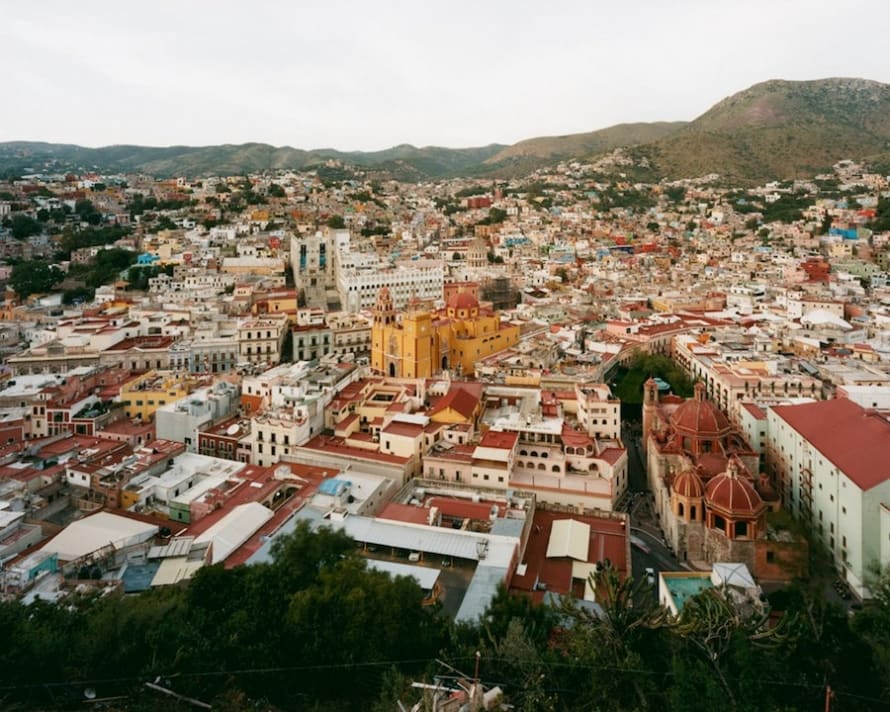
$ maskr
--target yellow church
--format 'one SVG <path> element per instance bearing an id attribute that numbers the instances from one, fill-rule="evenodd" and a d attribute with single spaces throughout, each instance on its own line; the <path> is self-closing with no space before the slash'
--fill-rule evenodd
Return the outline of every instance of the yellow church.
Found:
<path id="1" fill-rule="evenodd" d="M 446 370 L 460 376 L 472 375 L 477 361 L 519 343 L 519 326 L 502 323 L 498 312 L 480 307 L 478 299 L 471 291 L 455 291 L 449 296 L 444 310 L 432 312 L 423 308 L 413 299 L 399 321 L 389 289 L 384 286 L 378 294 L 372 326 L 372 368 L 379 373 L 392 377 L 411 378 L 425 378 Z"/>

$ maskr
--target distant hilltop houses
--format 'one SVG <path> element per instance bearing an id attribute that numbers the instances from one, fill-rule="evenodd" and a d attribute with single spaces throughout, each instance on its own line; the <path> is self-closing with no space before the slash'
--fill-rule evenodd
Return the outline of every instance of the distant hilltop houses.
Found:
<path id="1" fill-rule="evenodd" d="M 620 150 L 591 161 L 565 160 L 514 179 L 455 178 L 404 184 L 376 171 L 330 161 L 310 170 L 164 180 L 136 174 L 32 174 L 0 182 L 0 278 L 6 286 L 0 316 L 0 592 L 27 600 L 68 595 L 84 582 L 128 593 L 187 582 L 204 566 L 239 567 L 271 561 L 276 540 L 302 527 L 343 531 L 375 569 L 412 577 L 455 621 L 478 622 L 502 587 L 536 603 L 570 597 L 595 611 L 605 603 L 601 574 L 650 579 L 665 610 L 679 617 L 688 591 L 734 586 L 742 602 L 811 575 L 812 555 L 823 554 L 845 593 L 860 601 L 874 596 L 869 570 L 890 564 L 890 472 L 883 464 L 890 445 L 890 187 L 881 171 L 848 159 L 809 179 L 734 185 L 724 176 L 645 182 L 648 160 Z"/>

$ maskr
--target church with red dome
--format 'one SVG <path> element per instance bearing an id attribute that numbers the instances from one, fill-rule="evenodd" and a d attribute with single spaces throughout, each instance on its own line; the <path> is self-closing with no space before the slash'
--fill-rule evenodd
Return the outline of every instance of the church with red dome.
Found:
<path id="1" fill-rule="evenodd" d="M 651 377 L 644 385 L 643 423 L 643 445 L 650 489 L 654 495 L 655 510 L 666 540 L 679 559 L 706 565 L 724 561 L 744 562 L 755 575 L 765 580 L 786 580 L 806 570 L 805 544 L 790 534 L 781 538 L 768 521 L 768 513 L 780 511 L 780 500 L 760 470 L 759 457 L 718 407 L 704 397 L 705 385 L 697 382 L 692 399 L 669 395 L 659 398 L 657 384 Z"/>

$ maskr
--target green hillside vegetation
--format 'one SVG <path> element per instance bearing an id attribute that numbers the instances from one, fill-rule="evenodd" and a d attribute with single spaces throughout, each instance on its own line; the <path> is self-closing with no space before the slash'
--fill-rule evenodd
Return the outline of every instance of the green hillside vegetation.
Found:
<path id="1" fill-rule="evenodd" d="M 775 80 L 759 84 L 725 99 L 674 134 L 641 148 L 660 175 L 673 179 L 717 172 L 730 181 L 746 182 L 807 177 L 829 168 L 838 161 L 847 158 L 884 161 L 890 146 L 890 86 L 862 79 L 826 79 L 801 82 Z"/>
<path id="2" fill-rule="evenodd" d="M 485 161 L 488 166 L 495 166 L 516 158 L 529 157 L 551 161 L 569 158 L 586 158 L 611 151 L 617 148 L 653 142 L 674 133 L 685 126 L 687 122 L 655 122 L 620 124 L 591 132 L 559 136 L 543 137 L 524 140 L 501 150 Z"/>
<path id="3" fill-rule="evenodd" d="M 890 166 L 890 86 L 868 80 L 835 78 L 802 82 L 775 80 L 757 84 L 720 102 L 691 122 L 626 123 L 586 133 L 526 139 L 510 146 L 495 144 L 471 148 L 416 147 L 404 144 L 380 151 L 350 153 L 329 148 L 308 150 L 254 143 L 240 145 L 148 147 L 125 145 L 92 149 L 71 145 L 30 142 L 0 143 L 0 178 L 35 172 L 57 172 L 87 170 L 169 176 L 233 175 L 282 169 L 306 169 L 333 160 L 368 171 L 371 177 L 416 181 L 464 176 L 518 178 L 562 160 L 589 160 L 623 147 L 635 158 L 647 158 L 652 168 L 623 167 L 619 170 L 633 180 L 690 178 L 717 172 L 728 181 L 746 182 L 807 177 L 828 169 L 840 159 L 865 160 L 876 166 Z"/>

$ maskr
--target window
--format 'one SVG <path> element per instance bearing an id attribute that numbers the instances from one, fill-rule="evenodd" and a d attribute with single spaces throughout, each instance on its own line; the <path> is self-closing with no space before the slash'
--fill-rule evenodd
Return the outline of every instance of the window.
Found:
<path id="1" fill-rule="evenodd" d="M 775 561 L 775 553 L 770 550 L 766 552 L 766 559 L 767 563 L 774 563 Z"/>

